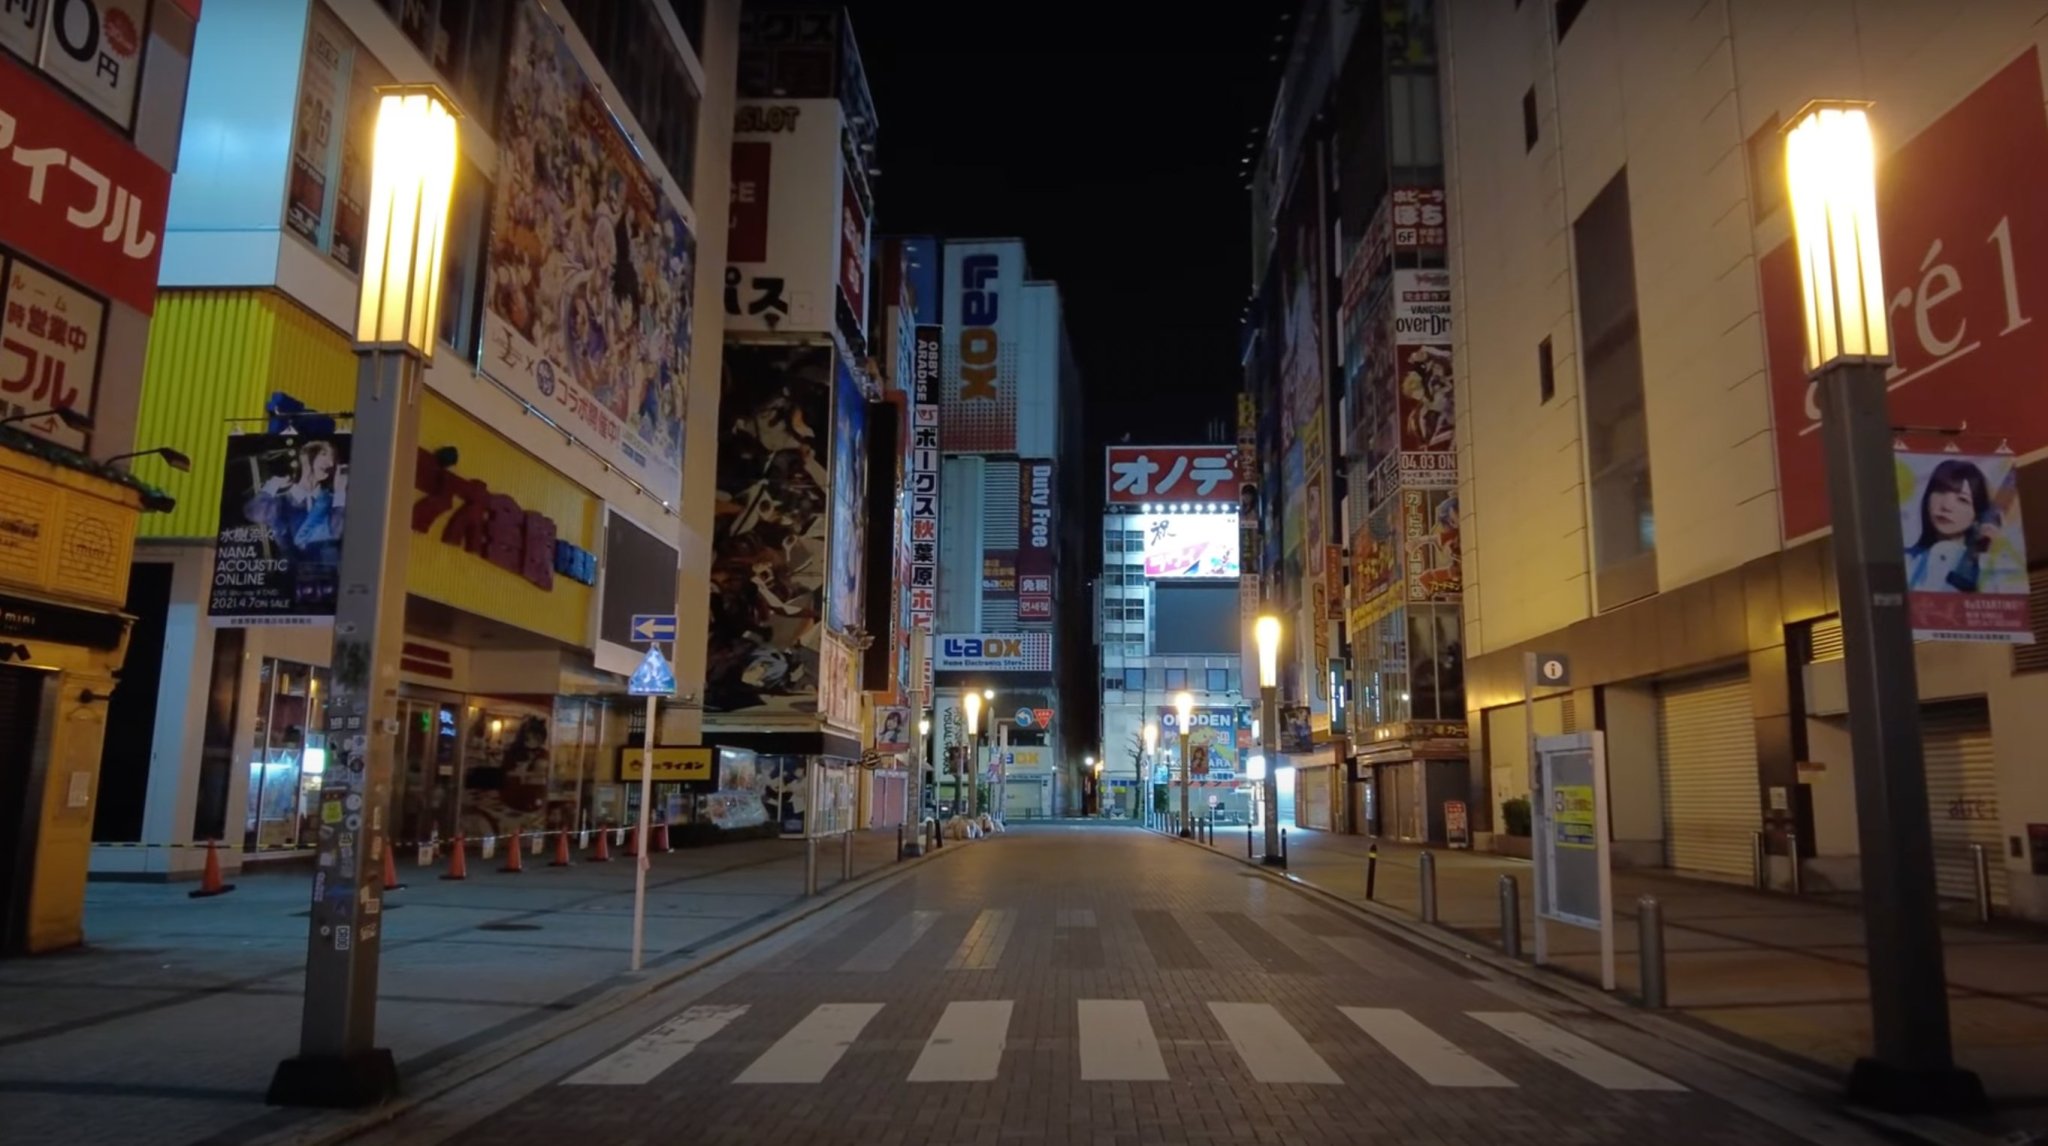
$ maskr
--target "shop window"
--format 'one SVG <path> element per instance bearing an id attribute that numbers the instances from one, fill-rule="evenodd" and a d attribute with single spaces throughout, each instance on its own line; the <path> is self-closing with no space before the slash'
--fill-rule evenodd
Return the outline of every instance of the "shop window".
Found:
<path id="1" fill-rule="evenodd" d="M 244 848 L 250 852 L 315 847 L 318 835 L 317 814 L 318 797 L 328 760 L 323 705 L 328 689 L 327 669 L 266 657 L 259 668 L 259 695 L 248 775 L 249 794 L 244 827 Z"/>

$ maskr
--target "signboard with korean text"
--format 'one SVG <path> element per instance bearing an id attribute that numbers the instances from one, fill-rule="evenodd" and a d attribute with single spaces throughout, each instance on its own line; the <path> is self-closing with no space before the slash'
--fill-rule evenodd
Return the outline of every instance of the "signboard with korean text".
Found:
<path id="1" fill-rule="evenodd" d="M 938 392 L 941 382 L 941 326 L 919 324 L 914 332 L 912 435 L 909 475 L 909 515 L 911 524 L 910 607 L 912 626 L 927 633 L 932 631 L 936 607 L 938 580 L 939 511 L 941 472 L 941 411 Z"/>
<path id="2" fill-rule="evenodd" d="M 948 452 L 1005 454 L 1017 452 L 1020 338 L 1023 308 L 1024 256 L 1021 241 L 945 242 L 944 351 L 942 413 L 945 447 Z"/>
<path id="3" fill-rule="evenodd" d="M 215 626 L 330 624 L 334 613 L 346 505 L 351 434 L 332 433 L 324 435 L 241 434 L 228 438 L 208 615 Z"/>
<path id="4" fill-rule="evenodd" d="M 93 291 L 147 314 L 152 313 L 171 175 L 140 153 L 110 127 L 79 108 L 9 56 L 0 56 L 0 171 L 0 247 L 10 248 Z"/>
<path id="5" fill-rule="evenodd" d="M 935 650 L 934 663 L 938 671 L 976 671 L 1047 672 L 1052 671 L 1051 652 L 1051 636 L 1047 631 L 1009 634 L 941 634 L 934 639 Z"/>
<path id="6" fill-rule="evenodd" d="M 1901 452 L 1895 454 L 1909 614 L 1915 640 L 1973 642 L 2034 643 L 2029 614 L 2029 580 L 2015 457 L 2009 453 L 1972 455 L 1959 452 Z"/>
<path id="7" fill-rule="evenodd" d="M 90 416 L 95 409 L 105 303 L 22 260 L 0 254 L 0 418 L 56 409 L 71 409 Z M 52 413 L 32 420 L 10 423 L 14 427 L 84 453 L 90 431 L 73 429 Z"/>
<path id="8" fill-rule="evenodd" d="M 1198 446 L 1110 446 L 1107 451 L 1107 503 L 1114 505 L 1138 505 L 1164 503 L 1170 507 L 1186 503 L 1240 506 L 1238 449 L 1224 445 Z"/>
<path id="9" fill-rule="evenodd" d="M 1056 509 L 1053 462 L 1046 460 L 1024 460 L 1020 466 L 1019 544 L 1017 563 L 1018 597 L 1018 616 L 1020 620 L 1049 621 L 1053 618 L 1052 585 L 1055 571 Z"/>
<path id="10" fill-rule="evenodd" d="M 2000 434 L 2022 458 L 2048 446 L 2048 391 L 2041 386 L 2048 350 L 2048 299 L 2041 286 L 2048 268 L 2048 169 L 2048 130 L 2038 48 L 2030 47 L 1880 161 L 1877 188 L 1879 227 L 1896 360 L 1887 373 L 1891 425 L 1965 427 Z M 1789 238 L 1760 259 L 1761 301 L 1784 534 L 1789 542 L 1827 528 L 1829 517 L 1818 393 L 1805 368 L 1803 320 L 1795 245 Z"/>
<path id="11" fill-rule="evenodd" d="M 503 124 L 488 251 L 489 275 L 481 367 L 624 474 L 666 502 L 680 498 L 686 388 L 692 337 L 691 290 L 696 245 L 691 230 L 663 184 L 643 163 L 556 27 L 531 0 L 518 4 L 503 92 Z M 558 254 L 591 251 L 592 269 L 567 274 Z"/>

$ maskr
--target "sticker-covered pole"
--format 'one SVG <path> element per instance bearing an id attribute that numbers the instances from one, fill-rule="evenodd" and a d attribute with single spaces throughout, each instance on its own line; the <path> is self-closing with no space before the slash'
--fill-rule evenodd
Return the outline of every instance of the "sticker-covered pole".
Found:
<path id="1" fill-rule="evenodd" d="M 650 693 L 647 697 L 641 766 L 639 805 L 634 852 L 636 857 L 635 889 L 632 931 L 631 970 L 637 972 L 642 968 L 647 873 L 650 866 L 647 844 L 650 829 L 651 783 L 657 740 L 658 696 Z"/>

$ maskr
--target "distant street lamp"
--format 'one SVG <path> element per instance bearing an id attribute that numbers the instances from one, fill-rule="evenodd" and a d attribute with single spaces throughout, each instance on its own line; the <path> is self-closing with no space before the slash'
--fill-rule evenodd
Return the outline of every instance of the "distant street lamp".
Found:
<path id="1" fill-rule="evenodd" d="M 963 704 L 966 710 L 967 732 L 966 758 L 956 773 L 956 807 L 964 806 L 969 817 L 973 816 L 974 790 L 978 779 L 980 747 L 977 740 L 983 698 L 981 694 L 970 689 L 963 695 Z M 960 790 L 959 783 L 961 772 L 966 772 L 968 781 L 967 790 L 964 798 Z"/>
<path id="2" fill-rule="evenodd" d="M 1874 145 L 1865 104 L 1815 101 L 1800 111 L 1786 132 L 1786 162 L 1804 305 L 1807 367 L 1818 381 L 1845 649 L 1874 1053 L 1855 1062 L 1849 1082 L 1850 1100 L 1892 1111 L 1942 1113 L 1981 1107 L 1985 1097 L 1978 1077 L 1954 1065 L 1912 638 L 1885 376 L 1892 359 L 1878 238 Z"/>
<path id="3" fill-rule="evenodd" d="M 1281 628 L 1279 618 L 1266 613 L 1256 620 L 1253 630 L 1257 647 L 1261 710 L 1259 737 L 1264 766 L 1262 782 L 1264 837 L 1265 848 L 1262 863 L 1268 866 L 1281 866 L 1278 813 L 1277 757 L 1273 744 L 1278 726 L 1277 699 L 1277 665 Z"/>
<path id="4" fill-rule="evenodd" d="M 1183 691 L 1176 694 L 1175 705 L 1178 720 L 1179 758 L 1181 778 L 1180 793 L 1180 822 L 1179 835 L 1183 838 L 1192 838 L 1193 831 L 1190 821 L 1190 789 L 1191 779 L 1189 753 L 1190 726 L 1193 709 L 1193 699 L 1191 693 Z"/>
<path id="5" fill-rule="evenodd" d="M 405 583 L 422 377 L 434 351 L 443 268 L 443 247 L 457 158 L 456 116 L 447 99 L 433 86 L 379 87 L 355 342 L 360 364 L 353 410 L 352 475 L 341 550 L 327 723 L 341 752 L 322 777 L 318 850 L 309 931 L 300 1054 L 279 1064 L 267 1097 L 272 1104 L 338 1107 L 374 1105 L 396 1093 L 399 1079 L 391 1051 L 374 1046 L 382 920 L 380 880 L 388 833 L 397 734 L 398 648 L 403 640 Z"/>

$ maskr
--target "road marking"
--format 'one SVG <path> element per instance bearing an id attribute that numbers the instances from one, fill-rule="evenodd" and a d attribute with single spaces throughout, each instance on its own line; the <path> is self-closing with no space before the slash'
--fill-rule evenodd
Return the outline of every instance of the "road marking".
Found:
<path id="1" fill-rule="evenodd" d="M 1385 1049 L 1432 1086 L 1445 1087 L 1516 1087 L 1515 1083 L 1442 1037 L 1401 1009 L 1339 1007 L 1340 1011 Z"/>
<path id="2" fill-rule="evenodd" d="M 1210 1002 L 1208 1006 L 1255 1079 L 1265 1083 L 1341 1084 L 1341 1080 L 1298 1032 L 1270 1004 Z"/>
<path id="3" fill-rule="evenodd" d="M 909 951 L 938 918 L 940 913 L 935 911 L 912 911 L 892 924 L 840 966 L 841 972 L 862 973 L 888 972 L 902 956 Z"/>
<path id="4" fill-rule="evenodd" d="M 884 1006 L 877 1003 L 821 1004 L 751 1064 L 735 1081 L 741 1084 L 820 1083 L 842 1057 L 866 1025 Z"/>
<path id="5" fill-rule="evenodd" d="M 947 964 L 947 970 L 987 970 L 996 968 L 1014 928 L 1015 911 L 1003 909 L 987 909 L 982 911 Z"/>
<path id="6" fill-rule="evenodd" d="M 748 1011 L 747 1005 L 690 1007 L 674 1018 L 564 1080 L 564 1085 L 641 1085 L 647 1083 Z"/>
<path id="7" fill-rule="evenodd" d="M 1321 941 L 1351 961 L 1370 971 L 1379 978 L 1393 980 L 1413 980 L 1421 977 L 1418 971 L 1388 947 L 1362 937 L 1344 936 L 1321 936 Z"/>
<path id="8" fill-rule="evenodd" d="M 1530 1014 L 1519 1012 L 1467 1012 L 1471 1017 L 1489 1026 L 1530 1050 L 1606 1089 L 1633 1091 L 1684 1091 L 1685 1087 Z"/>
<path id="9" fill-rule="evenodd" d="M 997 1078 L 1013 1004 L 1008 1000 L 949 1002 L 909 1075 L 909 1082 L 969 1082 L 992 1081 Z"/>
<path id="10" fill-rule="evenodd" d="M 1083 1081 L 1167 1081 L 1167 1069 L 1144 1002 L 1137 1000 L 1082 1000 L 1078 1001 L 1080 1076 Z"/>

